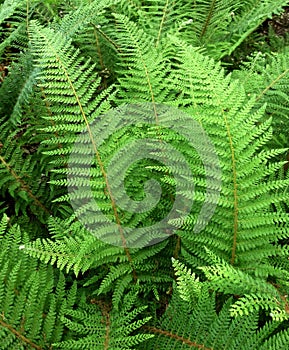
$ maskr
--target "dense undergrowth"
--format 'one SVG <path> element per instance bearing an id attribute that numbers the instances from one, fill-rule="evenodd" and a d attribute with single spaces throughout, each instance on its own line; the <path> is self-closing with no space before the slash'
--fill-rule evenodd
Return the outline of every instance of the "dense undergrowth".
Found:
<path id="1" fill-rule="evenodd" d="M 193 1 L 85 0 L 0 0 L 0 247 L 0 349 L 146 349 L 289 349 L 289 307 L 287 299 L 289 285 L 288 176 L 289 56 L 286 24 L 289 0 L 200 0 Z"/>

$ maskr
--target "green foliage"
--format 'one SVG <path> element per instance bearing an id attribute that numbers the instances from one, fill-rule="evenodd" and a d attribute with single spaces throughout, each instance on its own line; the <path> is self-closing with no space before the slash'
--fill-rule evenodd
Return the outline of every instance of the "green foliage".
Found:
<path id="1" fill-rule="evenodd" d="M 0 212 L 2 219 L 0 227 L 0 327 L 1 349 L 177 349 L 192 348 L 215 349 L 288 349 L 288 288 L 289 284 L 287 139 L 288 109 L 288 38 L 271 39 L 256 53 L 258 33 L 263 22 L 282 12 L 288 0 L 233 1 L 229 0 L 175 1 L 104 0 L 100 1 L 0 0 Z M 237 69 L 227 63 L 244 61 Z M 239 53 L 246 46 L 246 57 Z"/>
<path id="2" fill-rule="evenodd" d="M 70 340 L 55 344 L 57 349 L 117 349 L 121 350 L 128 349 L 132 349 L 138 344 L 152 337 L 152 335 L 146 334 L 140 334 L 130 335 L 136 330 L 149 321 L 150 317 L 143 319 L 138 319 L 138 317 L 147 307 L 135 307 L 136 296 L 131 293 L 126 295 L 123 301 L 124 307 L 120 310 L 110 309 L 109 305 L 97 300 L 93 301 L 96 305 L 89 305 L 85 304 L 76 310 L 70 310 L 65 316 L 63 320 L 65 325 L 71 330 L 73 335 Z M 80 339 L 74 340 L 75 336 Z"/>
<path id="3" fill-rule="evenodd" d="M 263 54 L 260 52 L 256 53 L 247 63 L 244 63 L 241 70 L 234 72 L 235 76 L 244 82 L 244 86 L 247 94 L 253 96 L 254 96 L 256 109 L 257 108 L 266 102 L 265 119 L 272 118 L 272 123 L 274 127 L 274 132 L 273 145 L 279 147 L 283 144 L 287 144 L 288 136 L 283 131 L 287 122 L 288 114 L 288 74 L 289 70 L 288 63 L 288 50 L 283 50 L 278 53 Z"/>
<path id="4" fill-rule="evenodd" d="M 41 264 L 35 259 L 28 258 L 21 249 L 28 240 L 27 234 L 21 234 L 19 227 L 15 226 L 8 228 L 9 222 L 8 217 L 4 216 L 0 225 L 1 239 L 1 254 L 0 258 L 1 272 L 1 276 L 0 307 L 1 311 L 0 322 L 1 326 L 0 331 L 1 349 L 20 349 L 33 348 L 40 349 L 48 346 L 53 342 L 61 340 L 64 334 L 64 326 L 61 320 L 65 310 L 74 306 L 76 298 L 76 282 L 69 288 L 62 273 L 52 269 L 51 266 Z"/>
<path id="5" fill-rule="evenodd" d="M 251 313 L 247 316 L 242 316 L 232 319 L 230 315 L 230 309 L 234 303 L 232 298 L 225 300 L 219 308 L 218 313 L 216 311 L 216 295 L 210 291 L 209 285 L 205 282 L 201 282 L 182 265 L 177 260 L 172 263 L 176 269 L 178 287 L 174 292 L 171 302 L 158 324 L 153 326 L 146 326 L 145 329 L 155 334 L 155 337 L 143 345 L 142 349 L 163 349 L 167 348 L 174 349 L 201 348 L 200 349 L 265 349 L 285 349 L 288 345 L 288 330 L 278 333 L 278 336 L 274 333 L 278 327 L 278 322 L 269 322 L 265 325 L 257 330 L 258 316 L 256 312 Z"/>

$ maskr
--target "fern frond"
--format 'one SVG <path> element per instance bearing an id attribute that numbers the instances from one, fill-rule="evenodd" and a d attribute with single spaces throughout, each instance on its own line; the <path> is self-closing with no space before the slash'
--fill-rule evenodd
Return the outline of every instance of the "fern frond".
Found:
<path id="1" fill-rule="evenodd" d="M 230 54 L 259 26 L 268 18 L 282 11 L 282 7 L 289 3 L 285 0 L 274 1 L 272 0 L 260 0 L 258 3 L 250 1 L 242 2 L 244 1 L 216 0 L 196 0 L 193 4 L 189 1 L 182 1 L 177 3 L 164 0 L 160 1 L 151 0 L 139 10 L 138 24 L 154 39 L 157 45 L 162 41 L 161 44 L 166 47 L 167 36 L 176 32 L 180 39 L 191 45 L 204 48 L 207 54 L 216 59 L 220 59 L 225 56 Z"/>
<path id="2" fill-rule="evenodd" d="M 2 85 L 1 84 L 0 92 L 3 97 L 0 109 L 0 115 L 10 119 L 9 120 L 15 125 L 18 124 L 23 118 L 25 108 L 29 103 L 34 92 L 34 88 L 36 84 L 36 79 L 38 71 L 33 65 L 31 55 L 28 51 L 20 55 L 18 62 L 11 67 L 11 71 L 5 79 Z"/>
<path id="3" fill-rule="evenodd" d="M 0 183 L 2 195 L 4 198 L 7 193 L 13 198 L 18 200 L 15 201 L 15 211 L 17 214 L 21 211 L 25 214 L 28 205 L 33 213 L 38 216 L 39 220 L 41 221 L 50 214 L 50 210 L 43 202 L 43 194 L 47 185 L 46 183 L 41 181 L 41 174 L 38 174 L 39 177 L 36 181 L 36 171 L 32 176 L 32 170 L 35 163 L 31 156 L 23 157 L 23 151 L 17 142 L 17 136 L 11 134 L 5 141 L 1 148 L 0 157 L 0 168 L 1 178 Z"/>
<path id="4" fill-rule="evenodd" d="M 63 237 L 54 241 L 47 239 L 39 239 L 29 243 L 22 247 L 23 251 L 30 256 L 39 259 L 44 263 L 55 264 L 60 270 L 73 271 L 77 276 L 88 271 L 94 271 L 91 277 L 84 279 L 83 283 L 85 287 L 91 287 L 94 294 L 102 295 L 113 292 L 113 304 L 116 309 L 121 301 L 125 292 L 133 287 L 135 282 L 131 265 L 123 251 L 123 247 L 115 247 L 107 244 L 97 239 L 80 226 L 79 221 L 65 227 L 64 222 L 60 224 L 51 219 L 51 227 L 56 233 L 62 232 Z M 168 265 L 163 257 L 167 242 L 163 242 L 155 246 L 139 250 L 131 251 L 132 257 L 133 265 L 137 272 L 137 277 L 139 289 L 142 293 L 150 293 L 155 287 L 158 291 L 165 289 L 172 280 L 171 272 Z M 65 236 L 65 230 L 70 231 Z"/>
<path id="5" fill-rule="evenodd" d="M 225 301 L 216 312 L 215 294 L 210 292 L 211 288 L 207 282 L 201 282 L 195 279 L 195 276 L 190 274 L 184 265 L 174 260 L 173 264 L 179 277 L 177 290 L 175 289 L 169 305 L 160 320 L 159 324 L 144 326 L 145 331 L 156 335 L 152 339 L 140 345 L 140 349 L 146 349 L 146 350 L 171 348 L 178 349 L 191 348 L 210 349 L 240 349 L 244 350 L 251 349 L 267 349 L 280 347 L 285 349 L 286 344 L 288 337 L 288 330 L 278 333 L 276 331 L 281 322 L 266 322 L 264 326 L 257 331 L 258 316 L 255 311 L 251 312 L 246 316 L 231 319 L 230 309 L 234 304 L 231 298 Z"/>
<path id="6" fill-rule="evenodd" d="M 175 270 L 175 274 L 177 277 L 176 281 L 178 285 L 178 290 L 181 298 L 189 303 L 191 307 L 198 301 L 202 294 L 202 286 L 204 283 L 201 284 L 198 277 L 189 269 L 183 264 L 178 261 L 179 260 L 172 259 L 172 263 Z"/>
<path id="7" fill-rule="evenodd" d="M 230 34 L 231 47 L 228 51 L 223 54 L 220 58 L 227 54 L 231 54 L 244 40 L 249 34 L 250 34 L 268 18 L 272 18 L 273 15 L 281 13 L 283 7 L 288 5 L 288 1 L 284 0 L 280 0 L 276 1 L 272 0 L 259 0 L 258 2 L 252 1 L 247 2 L 242 4 L 240 14 L 236 16 L 231 24 L 228 29 Z"/>
<path id="8" fill-rule="evenodd" d="M 130 293 L 123 299 L 122 308 L 116 312 L 111 306 L 103 302 L 94 299 L 93 305 L 81 305 L 75 310 L 67 310 L 66 314 L 63 318 L 63 322 L 72 332 L 71 339 L 53 345 L 58 349 L 87 349 L 91 350 L 95 349 L 117 349 L 121 350 L 128 349 L 135 349 L 136 345 L 152 337 L 152 335 L 146 334 L 132 334 L 149 321 L 151 317 L 139 318 L 146 307 L 132 308 L 136 300 L 136 296 Z M 76 335 L 78 339 L 73 340 Z"/>
<path id="9" fill-rule="evenodd" d="M 253 111 L 254 99 L 246 100 L 245 92 L 236 81 L 230 82 L 230 76 L 224 76 L 222 70 L 211 60 L 204 57 L 192 48 L 187 47 L 181 56 L 177 76 L 179 80 L 178 88 L 182 91 L 178 102 L 186 111 L 196 118 L 210 134 L 210 138 L 215 145 L 222 172 L 222 187 L 219 200 L 214 214 L 210 222 L 200 234 L 192 234 L 191 228 L 197 220 L 196 216 L 191 216 L 184 224 L 184 229 L 188 231 L 180 233 L 183 238 L 183 249 L 192 252 L 193 257 L 197 257 L 195 266 L 206 265 L 207 253 L 200 251 L 204 245 L 226 260 L 241 267 L 248 267 L 256 261 L 264 261 L 271 255 L 277 254 L 277 247 L 271 244 L 276 241 L 276 237 L 284 237 L 288 232 L 283 226 L 288 219 L 287 214 L 275 213 L 270 204 L 283 202 L 286 196 L 283 192 L 288 186 L 287 180 L 279 182 L 274 180 L 277 164 L 270 166 L 269 162 L 279 151 L 259 151 L 272 137 L 272 129 L 269 121 L 261 122 L 263 116 L 264 108 L 257 111 Z M 193 194 L 200 203 L 203 199 L 203 195 L 196 196 L 198 187 Z M 182 225 L 179 221 L 175 220 L 177 224 Z M 284 163 L 279 163 L 280 169 Z"/>
<path id="10" fill-rule="evenodd" d="M 274 129 L 274 138 L 270 144 L 279 147 L 285 145 L 287 136 L 282 132 L 288 119 L 288 94 L 287 90 L 289 82 L 288 78 L 289 76 L 288 53 L 284 52 L 282 53 L 269 55 L 263 55 L 259 53 L 254 56 L 246 63 L 245 63 L 240 71 L 235 71 L 234 76 L 244 81 L 245 90 L 248 95 L 254 95 L 256 108 L 257 108 L 266 102 L 266 118 L 272 118 L 272 125 Z"/>
<path id="11" fill-rule="evenodd" d="M 214 265 L 201 267 L 199 269 L 203 271 L 212 289 L 217 291 L 218 290 L 226 294 L 238 295 L 238 299 L 233 305 L 230 311 L 233 316 L 246 314 L 247 315 L 254 310 L 264 309 L 271 311 L 270 314 L 274 320 L 284 320 L 288 318 L 288 315 L 286 309 L 286 303 L 283 298 L 278 289 L 264 279 L 263 271 L 270 271 L 271 278 L 277 276 L 282 276 L 285 281 L 288 280 L 289 274 L 285 271 L 279 270 L 279 271 L 269 266 L 257 266 L 252 277 L 245 269 L 241 270 L 233 267 L 221 260 L 213 257 Z M 258 275 L 258 270 L 261 271 Z M 207 253 L 212 256 L 210 252 Z"/>
<path id="12" fill-rule="evenodd" d="M 17 8 L 21 7 L 21 5 L 23 5 L 25 1 L 16 1 L 6 0 L 1 3 L 0 12 L 0 24 L 4 23 L 5 20 L 12 17 L 15 13 Z M 2 28 L 1 29 L 2 31 Z"/>
<path id="13" fill-rule="evenodd" d="M 51 344 L 56 338 L 59 342 L 63 338 L 64 327 L 60 320 L 64 310 L 73 306 L 75 302 L 76 292 L 76 286 L 75 282 L 69 292 L 65 293 L 66 285 L 64 276 L 53 271 L 52 267 L 48 267 L 38 263 L 37 260 L 30 258 L 21 251 L 22 244 L 28 241 L 27 235 L 22 236 L 18 227 L 13 226 L 2 236 L 0 241 L 1 249 L 0 260 L 1 270 L 0 307 L 1 311 L 0 320 L 0 331 L 1 347 L 3 350 L 12 348 L 23 349 L 28 347 L 40 349 Z M 4 216 L 0 225 L 2 233 L 7 225 L 7 217 Z"/>
<path id="14" fill-rule="evenodd" d="M 88 4 L 82 4 L 75 10 L 70 11 L 69 13 L 64 16 L 60 24 L 55 28 L 68 37 L 66 38 L 72 39 L 76 36 L 80 34 L 81 31 L 87 31 L 87 27 L 93 23 L 98 26 L 101 23 L 97 23 L 105 11 L 113 5 L 117 4 L 121 0 L 103 0 L 99 1 L 93 1 Z"/>
<path id="15" fill-rule="evenodd" d="M 117 25 L 115 34 L 117 43 L 120 50 L 121 61 L 117 70 L 119 77 L 120 93 L 121 102 L 128 102 L 126 95 L 129 91 L 130 101 L 134 101 L 134 103 L 148 101 L 153 103 L 166 101 L 169 97 L 168 90 L 163 82 L 166 76 L 168 76 L 170 69 L 168 62 L 166 62 L 160 51 L 153 44 L 153 37 L 137 27 L 136 24 L 129 20 L 126 16 L 119 14 L 115 14 L 116 21 Z"/>
<path id="16" fill-rule="evenodd" d="M 10 48 L 12 46 L 16 47 L 16 48 L 20 46 L 21 48 L 26 47 L 27 43 L 27 39 L 26 6 L 26 2 L 22 0 L 18 1 L 10 0 L 6 0 L 1 4 L 0 11 L 0 24 L 3 24 L 0 28 L 1 41 L 0 48 L 0 57 L 2 56 L 6 48 Z M 6 29 L 4 24 L 8 24 Z"/>

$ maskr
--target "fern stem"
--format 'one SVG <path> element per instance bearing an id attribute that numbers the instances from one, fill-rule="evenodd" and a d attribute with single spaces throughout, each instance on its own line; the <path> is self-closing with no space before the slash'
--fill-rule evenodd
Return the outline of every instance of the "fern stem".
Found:
<path id="1" fill-rule="evenodd" d="M 95 40 L 96 44 L 97 54 L 99 58 L 99 62 L 102 70 L 103 72 L 106 68 L 104 64 L 103 57 L 101 50 L 100 42 L 99 41 L 98 34 L 94 26 L 94 32 Z M 105 77 L 103 80 L 104 84 L 104 88 L 107 88 L 107 82 Z"/>
<path id="2" fill-rule="evenodd" d="M 256 98 L 256 102 L 260 99 L 261 99 L 262 96 L 267 93 L 268 90 L 270 89 L 281 79 L 289 72 L 289 68 L 288 68 L 269 84 Z"/>
<path id="3" fill-rule="evenodd" d="M 100 67 L 101 65 L 102 70 L 105 69 L 105 68 L 102 55 L 99 41 L 98 36 L 98 34 L 94 26 L 94 33 L 96 45 L 98 55 L 99 59 Z"/>
<path id="4" fill-rule="evenodd" d="M 183 344 L 185 344 L 191 347 L 197 348 L 198 349 L 209 350 L 213 350 L 213 348 L 209 348 L 202 344 L 199 344 L 188 339 L 178 335 L 165 330 L 159 329 L 155 327 L 148 326 L 144 326 L 143 328 L 154 333 L 163 335 L 170 338 L 180 341 Z"/>
<path id="5" fill-rule="evenodd" d="M 156 44 L 155 46 L 157 47 L 159 45 L 160 39 L 164 24 L 167 12 L 169 1 L 170 0 L 166 0 L 166 3 L 164 7 L 163 14 L 161 21 L 160 26 L 158 33 L 157 40 L 156 39 Z"/>
<path id="6" fill-rule="evenodd" d="M 109 337 L 111 325 L 110 318 L 109 310 L 106 309 L 109 307 L 102 302 L 98 302 L 97 304 L 99 305 L 102 315 L 103 316 L 105 320 L 104 319 L 105 327 L 105 335 L 104 350 L 109 350 L 109 341 L 110 337 Z"/>
<path id="7" fill-rule="evenodd" d="M 7 329 L 22 341 L 27 344 L 28 344 L 33 348 L 39 350 L 43 350 L 43 348 L 34 343 L 30 340 L 24 336 L 15 329 L 13 327 L 2 320 L 0 318 L 0 325 Z"/>
<path id="8" fill-rule="evenodd" d="M 115 48 L 118 53 L 121 53 L 122 52 L 118 45 L 107 35 L 97 26 L 95 24 L 91 23 L 91 24 L 97 32 L 98 32 Z"/>
<path id="9" fill-rule="evenodd" d="M 174 259 L 176 259 L 177 260 L 179 256 L 179 252 L 181 247 L 181 237 L 179 236 L 177 236 L 177 240 L 173 255 Z"/>
<path id="10" fill-rule="evenodd" d="M 213 12 L 216 0 L 212 0 L 209 12 L 207 16 L 206 20 L 201 33 L 200 35 L 201 39 L 205 34 L 208 28 L 210 21 L 212 17 Z"/>

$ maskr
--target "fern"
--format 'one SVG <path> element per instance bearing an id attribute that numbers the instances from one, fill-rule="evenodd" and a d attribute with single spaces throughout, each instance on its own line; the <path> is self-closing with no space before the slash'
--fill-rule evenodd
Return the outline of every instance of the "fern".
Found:
<path id="1" fill-rule="evenodd" d="M 152 335 L 144 334 L 139 334 L 133 335 L 133 332 L 149 321 L 150 317 L 138 319 L 138 316 L 144 311 L 145 307 L 141 307 L 135 308 L 136 296 L 131 293 L 124 298 L 123 303 L 124 307 L 120 310 L 116 311 L 103 302 L 93 299 L 92 302 L 93 305 L 85 305 L 81 306 L 76 310 L 71 310 L 64 316 L 63 321 L 72 332 L 72 337 L 76 336 L 81 339 L 76 340 L 72 339 L 62 342 L 53 345 L 58 349 L 117 349 L 121 350 L 126 349 L 134 349 L 136 345 L 152 337 Z"/>
<path id="2" fill-rule="evenodd" d="M 275 55 L 267 55 L 259 53 L 252 57 L 251 60 L 250 66 L 248 66 L 249 62 L 243 65 L 243 69 L 234 73 L 234 75 L 245 82 L 244 86 L 248 95 L 254 95 L 256 103 L 255 104 L 257 108 L 264 103 L 266 103 L 266 118 L 272 118 L 272 123 L 274 127 L 274 137 L 272 145 L 276 145 L 279 147 L 286 142 L 283 138 L 287 136 L 283 132 L 288 113 L 288 96 L 287 92 L 288 80 L 288 53 L 283 52 Z"/>
<path id="3" fill-rule="evenodd" d="M 64 327 L 60 320 L 63 314 L 65 309 L 73 306 L 76 299 L 76 284 L 74 283 L 70 290 L 67 290 L 67 294 L 64 293 L 66 283 L 63 274 L 55 272 L 52 268 L 38 263 L 38 261 L 30 258 L 19 249 L 28 239 L 27 235 L 22 235 L 18 227 L 14 226 L 8 229 L 8 219 L 5 215 L 1 222 L 1 255 L 0 259 L 1 269 L 1 280 L 0 303 L 1 314 L 0 323 L 0 331 L 1 345 L 2 349 L 24 349 L 28 347 L 38 349 L 47 346 L 53 342 L 62 340 Z"/>
<path id="4" fill-rule="evenodd" d="M 275 277 L 281 281 L 287 283 L 288 275 L 286 270 L 276 269 L 269 266 L 263 265 L 258 266 L 258 271 L 255 271 L 255 275 L 251 276 L 246 270 L 237 269 L 214 257 L 212 257 L 213 265 L 204 267 L 200 267 L 209 281 L 209 285 L 215 290 L 219 290 L 223 293 L 237 295 L 238 299 L 231 309 L 232 316 L 247 314 L 251 311 L 261 309 L 270 310 L 270 315 L 273 319 L 280 320 L 288 319 L 286 296 L 285 298 L 273 284 L 263 280 L 269 273 L 271 278 Z M 210 252 L 207 253 L 212 256 Z"/>
<path id="5" fill-rule="evenodd" d="M 32 98 L 34 91 L 34 87 L 36 83 L 37 71 L 33 66 L 32 62 L 32 58 L 29 51 L 21 55 L 18 63 L 13 66 L 10 74 L 6 78 L 1 86 L 1 95 L 3 95 L 3 99 L 1 107 L 0 112 L 3 117 L 9 116 L 9 119 L 13 124 L 20 123 L 22 115 L 25 114 L 25 108 L 29 104 L 29 100 Z M 24 74 L 19 74 L 23 71 Z"/>
<path id="6" fill-rule="evenodd" d="M 207 254 L 202 250 L 204 245 L 231 263 L 241 267 L 247 267 L 257 268 L 256 264 L 277 253 L 277 247 L 271 244 L 277 239 L 286 236 L 286 230 L 282 226 L 288 219 L 286 214 L 273 212 L 270 204 L 282 202 L 285 198 L 281 192 L 281 188 L 286 189 L 286 181 L 266 180 L 270 174 L 274 174 L 284 163 L 268 164 L 270 159 L 285 151 L 283 150 L 258 151 L 272 136 L 272 130 L 270 126 L 270 120 L 263 123 L 258 122 L 262 117 L 263 110 L 251 112 L 255 100 L 246 102 L 245 94 L 235 82 L 229 83 L 230 76 L 222 77 L 222 71 L 217 67 L 212 68 L 208 75 L 209 67 L 213 67 L 213 62 L 205 59 L 191 48 L 187 47 L 180 58 L 180 87 L 182 93 L 179 99 L 180 106 L 188 105 L 188 101 L 192 101 L 187 110 L 199 120 L 205 128 L 207 124 L 211 139 L 215 144 L 222 171 L 222 187 L 221 196 L 212 219 L 200 235 L 192 234 L 191 229 L 197 219 L 195 215 L 184 222 L 185 231 L 181 233 L 185 252 L 193 250 L 190 262 L 195 259 L 196 266 L 203 265 L 202 261 L 207 261 Z M 280 192 L 276 191 L 279 187 Z"/>
<path id="7" fill-rule="evenodd" d="M 264 57 L 258 54 L 236 73 L 228 74 L 222 63 L 241 59 L 237 48 L 242 44 L 249 51 L 255 49 L 254 45 L 247 47 L 258 34 L 252 32 L 274 14 L 279 14 L 288 1 L 248 1 L 212 0 L 171 2 L 166 0 L 52 1 L 0 1 L 1 69 L 4 69 L 0 89 L 0 214 L 7 213 L 0 227 L 1 241 L 0 336 L 4 348 L 123 349 L 205 348 L 210 349 L 286 349 L 288 342 L 288 225 L 286 155 L 287 82 L 286 47 Z"/>
<path id="8" fill-rule="evenodd" d="M 2 56 L 6 48 L 12 45 L 16 45 L 17 47 L 17 42 L 21 42 L 25 36 L 23 32 L 25 32 L 27 28 L 26 22 L 24 21 L 25 17 L 25 11 L 24 9 L 25 1 L 21 0 L 21 1 L 6 0 L 1 4 L 0 11 L 0 24 L 2 24 L 0 31 L 1 38 L 2 38 L 0 46 L 0 55 Z M 3 25 L 8 22 L 9 23 L 8 28 L 5 30 Z"/>
<path id="9" fill-rule="evenodd" d="M 86 343 L 88 349 L 111 347 L 124 343 L 121 349 L 129 349 L 138 343 L 152 337 L 148 335 L 129 335 L 147 322 L 151 317 L 147 317 L 140 320 L 136 319 L 139 314 L 145 310 L 144 306 L 131 310 L 136 300 L 136 295 L 128 294 L 123 302 L 121 311 L 109 311 L 109 306 L 99 301 L 99 310 L 96 306 L 87 304 L 85 300 L 81 301 L 78 309 L 72 309 L 76 300 L 76 283 L 69 289 L 67 289 L 64 275 L 55 271 L 49 266 L 43 265 L 23 254 L 23 250 L 27 241 L 27 235 L 23 239 L 18 227 L 12 227 L 5 233 L 8 221 L 8 217 L 3 217 L 0 228 L 1 236 L 1 258 L 0 256 L 2 286 L 0 293 L 1 316 L 0 321 L 0 335 L 2 349 L 23 349 L 27 347 L 38 349 L 50 346 L 53 341 L 56 348 L 84 348 Z M 64 333 L 66 325 L 71 331 L 70 338 L 77 334 L 79 341 L 67 340 Z M 103 324 L 103 329 L 99 329 L 99 324 Z M 9 260 L 6 259 L 9 251 Z M 102 342 L 99 337 L 103 338 Z M 95 323 L 95 327 L 91 326 Z"/>
<path id="10" fill-rule="evenodd" d="M 35 242 L 26 244 L 23 250 L 31 256 L 39 258 L 45 263 L 55 264 L 60 269 L 66 269 L 67 272 L 71 270 L 77 275 L 81 273 L 82 275 L 88 271 L 94 271 L 93 277 L 85 278 L 83 282 L 86 287 L 92 286 L 93 294 L 99 294 L 113 292 L 112 298 L 114 307 L 117 309 L 125 292 L 134 286 L 135 280 L 134 271 L 124 252 L 122 247 L 114 247 L 96 239 L 93 235 L 89 235 L 76 221 L 72 226 L 54 223 L 52 221 L 50 229 L 58 233 L 62 232 L 62 238 L 55 241 L 49 240 L 36 240 Z M 153 289 L 160 290 L 165 288 L 166 284 L 172 281 L 172 277 L 169 271 L 169 266 L 167 262 L 157 261 L 159 254 L 168 246 L 167 242 L 163 242 L 162 244 L 154 247 L 146 248 L 132 252 L 131 257 L 136 274 L 137 281 L 139 285 L 139 291 L 147 294 L 151 293 Z M 68 230 L 73 233 L 74 237 L 69 237 L 63 238 L 63 232 Z M 150 261 L 150 257 L 154 257 L 154 261 Z M 95 285 L 99 285 L 95 292 Z M 117 262 L 117 268 L 113 267 Z"/>
<path id="11" fill-rule="evenodd" d="M 3 197 L 10 195 L 12 198 L 17 199 L 14 209 L 17 216 L 20 210 L 26 214 L 27 205 L 34 215 L 38 215 L 39 220 L 42 221 L 50 214 L 50 211 L 42 201 L 41 195 L 45 190 L 46 184 L 41 181 L 41 174 L 38 174 L 38 181 L 36 181 L 36 173 L 34 173 L 34 179 L 32 179 L 31 167 L 35 164 L 35 160 L 32 160 L 29 156 L 25 159 L 23 159 L 23 151 L 16 142 L 17 138 L 14 134 L 14 137 L 9 136 L 6 140 L 6 145 L 2 147 L 0 156 L 1 188 Z"/>
<path id="12" fill-rule="evenodd" d="M 144 344 L 143 349 L 169 348 L 180 349 L 189 348 L 212 349 L 266 349 L 275 348 L 286 349 L 288 338 L 288 330 L 284 331 L 281 337 L 276 337 L 275 331 L 280 323 L 276 322 L 269 322 L 257 331 L 257 316 L 256 312 L 252 312 L 247 316 L 241 316 L 232 320 L 230 314 L 229 310 L 234 300 L 230 299 L 225 301 L 218 312 L 216 312 L 215 294 L 210 293 L 209 286 L 206 282 L 200 282 L 181 264 L 177 261 L 172 261 L 178 276 L 178 286 L 169 305 L 157 326 L 144 326 L 146 332 L 150 332 L 156 336 Z"/>

